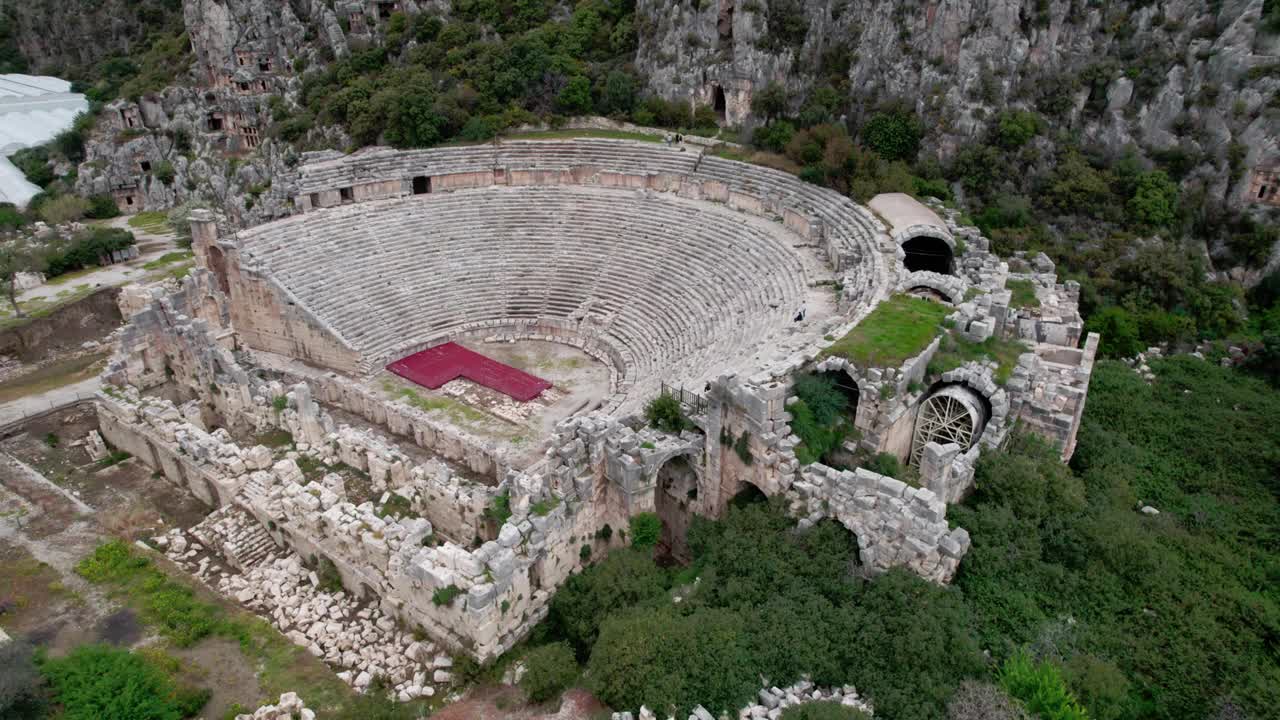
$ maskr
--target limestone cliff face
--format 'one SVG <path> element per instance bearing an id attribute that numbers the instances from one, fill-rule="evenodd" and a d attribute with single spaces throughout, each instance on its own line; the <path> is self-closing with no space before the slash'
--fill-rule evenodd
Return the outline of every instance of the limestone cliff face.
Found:
<path id="1" fill-rule="evenodd" d="M 19 48 L 35 72 L 60 75 L 91 66 L 111 56 L 126 54 L 138 50 L 149 34 L 166 29 L 182 30 L 181 0 L 32 0 L 7 4 L 5 10 L 11 18 Z"/>
<path id="2" fill-rule="evenodd" d="M 84 195 L 111 194 L 124 212 L 165 209 L 191 200 L 212 206 L 234 227 L 254 224 L 291 213 L 289 194 L 279 183 L 298 158 L 292 147 L 267 137 L 273 106 L 288 108 L 295 103 L 301 82 L 299 70 L 347 52 L 346 37 L 333 10 L 321 0 L 269 3 L 258 0 L 185 0 L 183 14 L 194 57 L 188 85 L 170 87 L 161 92 L 133 100 L 117 100 L 101 111 L 77 178 L 77 191 Z M 313 132 L 316 145 L 344 147 L 348 141 L 341 132 L 331 128 Z"/>
<path id="3" fill-rule="evenodd" d="M 1181 147 L 1206 158 L 1199 171 L 1214 178 L 1217 193 L 1238 201 L 1249 186 L 1248 172 L 1231 179 L 1226 160 L 1229 146 L 1236 142 L 1246 148 L 1243 169 L 1280 161 L 1276 110 L 1267 106 L 1280 88 L 1280 72 L 1254 71 L 1280 62 L 1280 38 L 1259 32 L 1263 0 L 1169 0 L 1147 4 L 1074 0 L 702 0 L 693 4 L 656 0 L 637 0 L 638 69 L 648 76 L 651 89 L 665 96 L 715 104 L 720 98 L 729 124 L 748 124 L 751 95 L 772 80 L 789 88 L 796 106 L 832 73 L 845 82 L 855 116 L 886 98 L 903 98 L 913 102 L 930 129 L 928 150 L 943 156 L 983 132 L 993 113 L 1007 107 L 1035 107 L 1091 141 L 1116 150 L 1132 144 L 1148 152 Z"/>
<path id="4" fill-rule="evenodd" d="M 1149 154 L 1176 149 L 1197 160 L 1192 175 L 1205 178 L 1214 194 L 1236 204 L 1245 201 L 1256 171 L 1280 164 L 1276 97 L 1280 89 L 1280 37 L 1259 31 L 1263 0 L 1167 0 L 1148 4 L 1066 0 L 637 0 L 635 24 L 639 38 L 635 63 L 652 93 L 720 106 L 727 124 L 751 126 L 751 96 L 772 80 L 785 85 L 797 110 L 816 86 L 840 87 L 854 122 L 884 99 L 904 99 L 914 104 L 928 126 L 925 151 L 944 160 L 960 146 L 979 138 L 996 112 L 1009 107 L 1035 108 L 1059 128 L 1116 151 L 1132 145 Z M 289 211 L 285 197 L 263 187 L 289 163 L 292 152 L 266 137 L 272 116 L 295 106 L 304 71 L 378 42 L 383 23 L 392 12 L 449 14 L 448 0 L 182 0 L 182 14 L 195 58 L 186 86 L 111 107 L 94 136 L 78 184 L 83 191 L 108 192 L 155 209 L 196 197 L 225 206 L 232 221 L 250 223 Z M 335 127 L 312 130 L 306 146 L 346 148 L 349 140 Z M 176 177 L 166 182 L 141 169 L 142 161 L 172 164 Z M 173 147 L 175 132 L 190 138 L 190 148 Z M 104 9 L 120 0 L 101 0 Z"/>

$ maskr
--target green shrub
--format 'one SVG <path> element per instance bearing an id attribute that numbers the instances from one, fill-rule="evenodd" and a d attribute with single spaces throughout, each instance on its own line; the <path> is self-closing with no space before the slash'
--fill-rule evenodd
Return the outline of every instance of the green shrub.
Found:
<path id="1" fill-rule="evenodd" d="M 558 637 L 563 637 L 572 645 L 580 658 L 586 659 L 598 635 L 600 622 L 607 616 L 620 610 L 645 603 L 665 596 L 667 577 L 652 561 L 647 554 L 628 549 L 614 550 L 605 560 L 570 577 L 558 590 L 551 601 L 548 616 L 548 623 Z"/>
<path id="2" fill-rule="evenodd" d="M 1127 358 L 1132 357 L 1143 351 L 1146 347 L 1141 340 L 1139 328 L 1136 320 L 1131 313 L 1122 308 L 1113 306 L 1105 308 L 1091 315 L 1086 322 L 1086 331 L 1100 333 L 1099 352 L 1105 358 Z"/>
<path id="3" fill-rule="evenodd" d="M 61 195 L 46 202 L 41 206 L 39 212 L 41 219 L 51 225 L 55 225 L 77 221 L 85 217 L 91 206 L 89 201 L 74 195 Z"/>
<path id="4" fill-rule="evenodd" d="M 1128 207 L 1134 221 L 1142 227 L 1155 229 L 1168 227 L 1172 225 L 1176 219 L 1178 210 L 1179 188 L 1163 171 L 1154 171 L 1143 174 L 1138 178 L 1133 197 L 1129 200 Z"/>
<path id="5" fill-rule="evenodd" d="M 344 588 L 342 577 L 335 564 L 327 557 L 321 556 L 315 564 L 316 568 L 317 577 L 319 581 L 318 589 L 324 592 L 333 593 L 343 592 Z"/>
<path id="6" fill-rule="evenodd" d="M 644 512 L 632 516 L 629 521 L 629 529 L 632 540 L 632 547 L 641 550 L 652 549 L 661 538 L 662 522 L 654 512 Z"/>
<path id="7" fill-rule="evenodd" d="M 647 706 L 662 716 L 673 713 L 687 716 L 695 704 L 701 704 L 714 714 L 733 712 L 755 693 L 759 679 L 750 666 L 743 617 L 727 610 L 699 609 L 683 616 L 669 605 L 661 608 L 641 609 L 607 618 L 600 628 L 600 636 L 591 653 L 586 675 L 590 689 L 605 703 L 613 707 L 632 708 Z"/>
<path id="8" fill-rule="evenodd" d="M 849 706 L 844 705 L 837 701 L 804 702 L 787 708 L 780 714 L 780 720 L 870 720 L 871 716 L 865 712 Z"/>
<path id="9" fill-rule="evenodd" d="M 743 432 L 734 443 L 734 449 L 736 454 L 743 464 L 749 466 L 753 464 L 754 460 L 750 450 L 750 435 L 748 431 L 744 430 Z"/>
<path id="10" fill-rule="evenodd" d="M 872 472 L 896 478 L 900 476 L 902 468 L 898 459 L 895 455 L 889 453 L 881 452 L 875 454 L 863 467 Z"/>
<path id="11" fill-rule="evenodd" d="M 288 397 L 283 395 L 281 396 L 277 396 L 272 399 L 272 406 L 275 412 L 279 413 L 286 409 L 288 405 Z"/>
<path id="12" fill-rule="evenodd" d="M 135 244 L 135 238 L 131 232 L 119 228 L 99 227 L 91 227 L 78 233 L 69 240 L 55 243 L 50 247 L 47 262 L 47 274 L 52 277 L 82 269 L 89 266 L 105 264 L 111 253 L 123 250 Z"/>
<path id="13" fill-rule="evenodd" d="M 509 519 L 512 513 L 510 506 L 510 496 L 509 491 L 506 491 L 493 497 L 490 504 L 485 511 L 486 515 L 490 518 L 500 527 Z"/>
<path id="14" fill-rule="evenodd" d="M 1016 149 L 1021 147 L 1031 140 L 1040 130 L 1041 121 L 1037 114 L 1022 110 L 1007 110 L 1000 113 L 995 122 L 995 139 L 998 144 L 1007 149 Z"/>
<path id="15" fill-rule="evenodd" d="M 120 215 L 120 211 L 113 197 L 105 194 L 91 196 L 89 199 L 89 204 L 86 214 L 87 217 L 97 219 L 104 219 L 116 217 Z"/>
<path id="16" fill-rule="evenodd" d="M 62 708 L 61 717 L 71 720 L 178 720 L 198 712 L 209 697 L 207 691 L 180 692 L 166 675 L 141 657 L 128 651 L 103 645 L 86 645 L 75 648 L 65 658 L 46 660 L 40 668 L 48 680 L 56 701 Z"/>
<path id="17" fill-rule="evenodd" d="M 163 160 L 157 164 L 153 171 L 154 177 L 165 185 L 172 185 L 176 178 L 176 171 L 172 163 L 167 160 Z"/>
<path id="18" fill-rule="evenodd" d="M 1071 695 L 1057 667 L 1047 662 L 1034 662 L 1025 651 L 1019 651 L 1004 662 L 1000 672 L 1000 683 L 1010 695 L 1023 703 L 1030 712 L 1046 720 L 1087 720 L 1088 716 L 1085 710 Z"/>
<path id="19" fill-rule="evenodd" d="M 573 651 L 568 644 L 562 642 L 540 646 L 528 652 L 524 657 L 526 671 L 519 684 L 531 701 L 540 703 L 559 696 L 577 677 L 579 670 Z"/>
<path id="20" fill-rule="evenodd" d="M 868 121 L 863 129 L 863 138 L 867 145 L 884 158 L 891 161 L 897 160 L 912 161 L 918 152 L 922 129 L 919 118 L 907 106 L 903 105 L 874 114 Z"/>
<path id="21" fill-rule="evenodd" d="M 434 591 L 432 597 L 432 603 L 437 606 L 451 606 L 456 598 L 464 592 L 462 589 L 454 585 L 450 585 L 440 588 Z"/>
<path id="22" fill-rule="evenodd" d="M 678 434 L 692 425 L 685 415 L 679 399 L 669 392 L 664 391 L 650 401 L 645 407 L 645 419 L 653 427 L 669 433 Z"/>

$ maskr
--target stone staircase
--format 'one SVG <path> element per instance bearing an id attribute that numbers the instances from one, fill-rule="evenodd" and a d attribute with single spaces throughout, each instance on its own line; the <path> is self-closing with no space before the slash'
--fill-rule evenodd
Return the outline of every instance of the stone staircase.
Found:
<path id="1" fill-rule="evenodd" d="M 220 554 L 227 564 L 243 572 L 282 556 L 284 552 L 274 541 L 264 527 L 245 511 L 235 505 L 227 505 L 216 510 L 187 531 L 206 547 Z"/>

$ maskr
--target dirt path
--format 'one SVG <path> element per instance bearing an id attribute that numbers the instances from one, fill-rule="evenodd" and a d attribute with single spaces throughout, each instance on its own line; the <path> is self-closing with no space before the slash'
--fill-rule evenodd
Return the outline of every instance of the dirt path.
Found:
<path id="1" fill-rule="evenodd" d="M 131 216 L 120 216 L 107 222 L 106 226 L 126 230 L 134 234 L 140 254 L 133 260 L 56 278 L 45 284 L 19 293 L 18 298 L 20 303 L 29 303 L 33 301 L 58 301 L 60 294 L 70 289 L 85 285 L 95 289 L 101 287 L 121 285 L 143 280 L 149 273 L 143 266 L 167 253 L 179 250 L 176 237 L 173 233 L 161 234 L 152 233 L 127 225 Z"/>
<path id="2" fill-rule="evenodd" d="M 36 394 L 20 397 L 0 405 L 0 427 L 4 426 L 28 416 L 37 414 L 52 409 L 69 405 L 83 399 L 91 398 L 101 386 L 101 379 L 97 375 L 70 384 L 57 387 Z"/>

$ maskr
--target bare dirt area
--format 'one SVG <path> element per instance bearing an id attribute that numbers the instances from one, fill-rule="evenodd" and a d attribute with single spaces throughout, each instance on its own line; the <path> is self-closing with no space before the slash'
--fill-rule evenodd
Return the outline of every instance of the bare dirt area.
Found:
<path id="1" fill-rule="evenodd" d="M 10 377 L 0 383 L 0 403 L 7 403 L 19 398 L 42 393 L 50 389 L 61 387 L 96 376 L 101 370 L 106 360 L 106 352 L 99 350 L 65 356 L 33 366 L 24 366 L 24 372 Z"/>
<path id="2" fill-rule="evenodd" d="M 182 662 L 181 676 L 187 683 L 210 689 L 212 694 L 199 717 L 212 720 L 226 717 L 228 710 L 237 704 L 243 705 L 246 701 L 264 696 L 254 668 L 246 659 L 238 645 L 229 639 L 210 637 L 190 648 L 172 649 L 167 652 Z"/>
<path id="3" fill-rule="evenodd" d="M 186 491 L 172 485 L 164 477 L 132 458 L 110 464 L 91 460 L 82 443 L 90 431 L 97 429 L 97 418 L 91 402 L 63 412 L 37 419 L 27 424 L 22 431 L 0 442 L 0 450 L 26 464 L 57 485 L 96 510 L 104 511 L 101 520 L 104 528 L 113 534 L 133 540 L 161 533 L 171 527 L 188 527 L 200 521 L 211 509 Z"/>
<path id="4" fill-rule="evenodd" d="M 607 720 L 611 714 L 609 710 L 587 691 L 580 689 L 571 689 L 565 692 L 558 705 L 554 702 L 532 707 L 523 707 L 523 694 L 517 689 L 507 686 L 489 686 L 474 689 L 461 699 L 441 709 L 432 715 L 433 720 Z"/>

